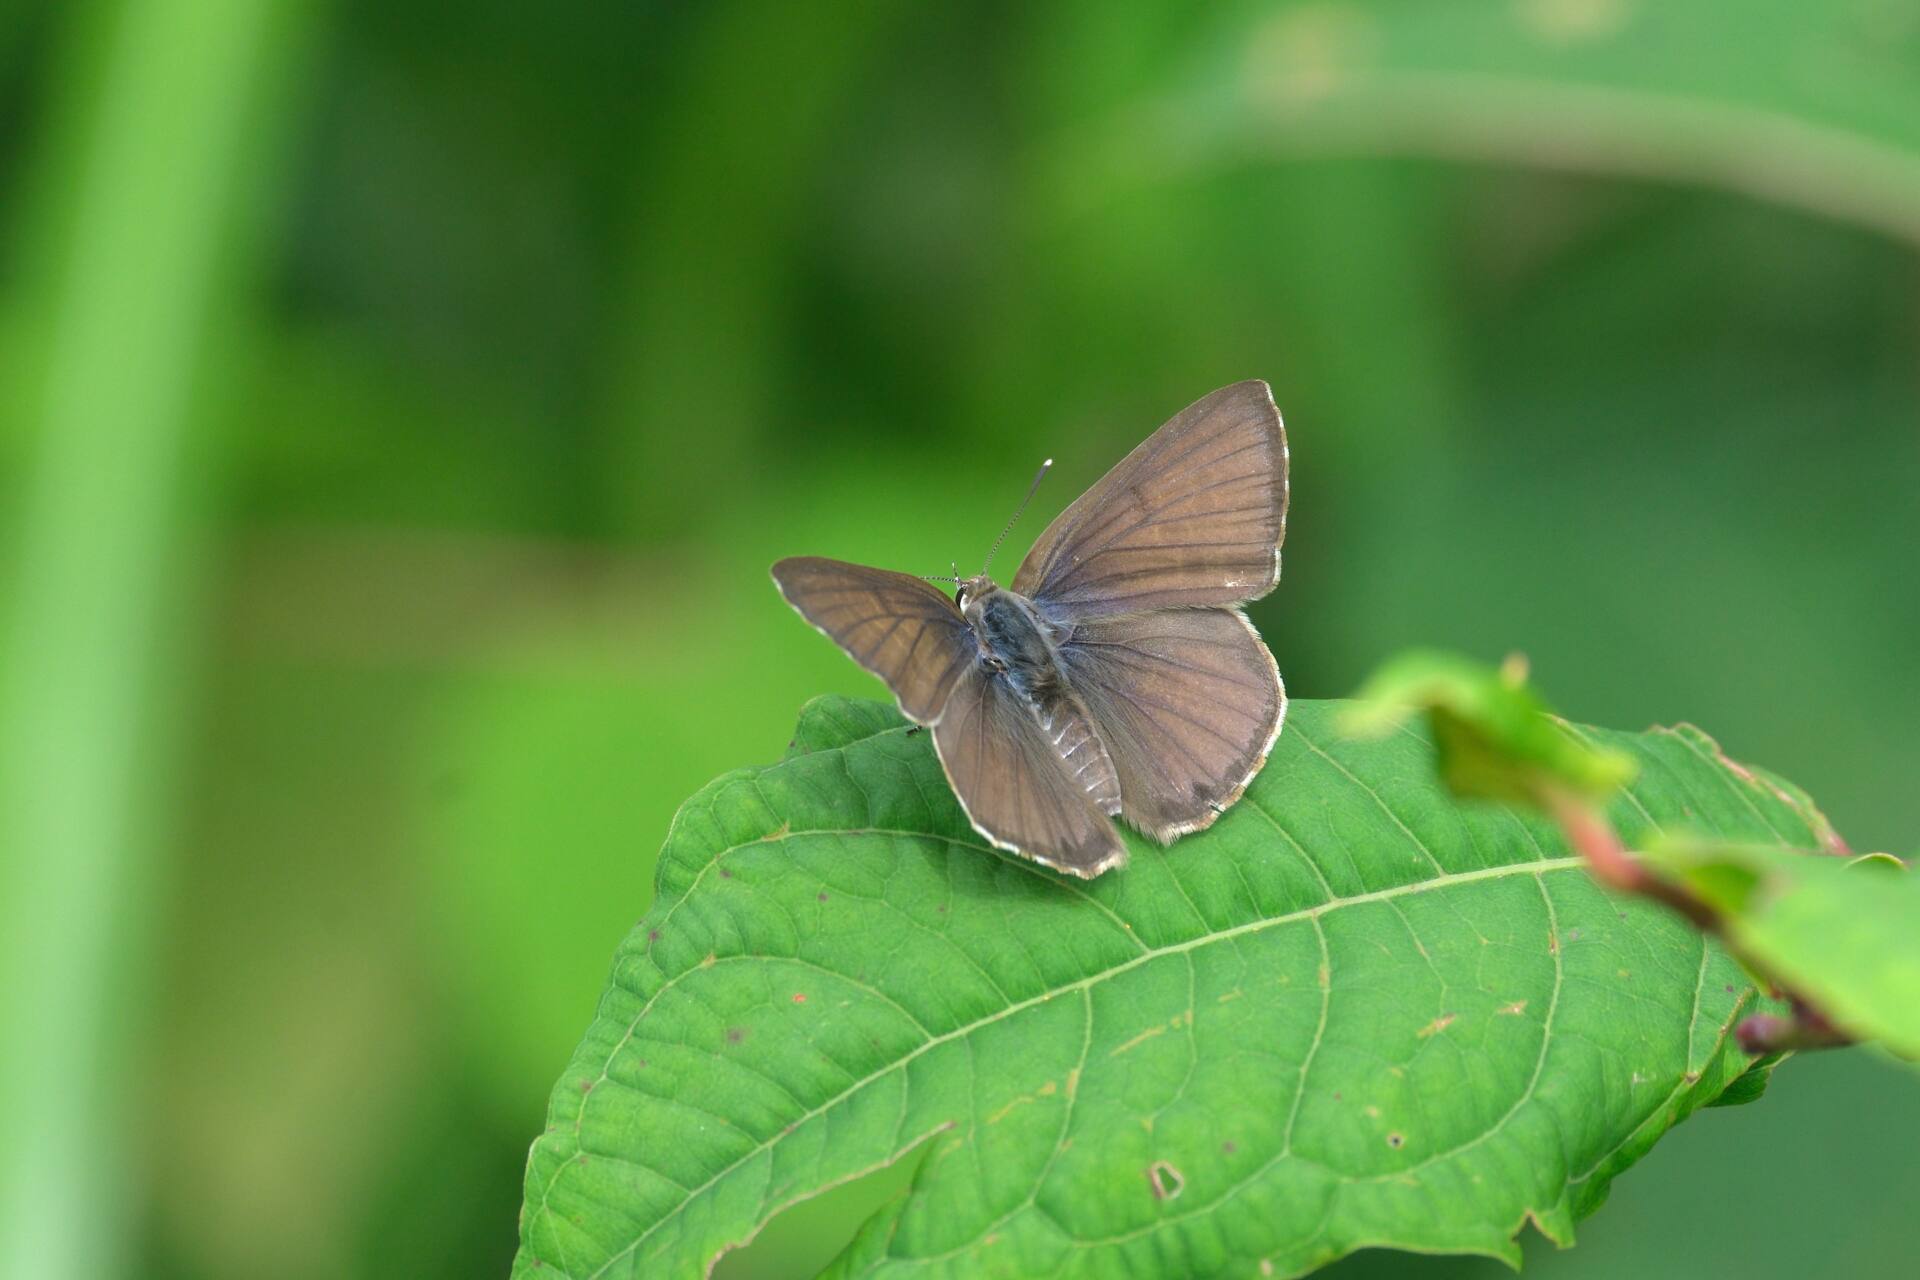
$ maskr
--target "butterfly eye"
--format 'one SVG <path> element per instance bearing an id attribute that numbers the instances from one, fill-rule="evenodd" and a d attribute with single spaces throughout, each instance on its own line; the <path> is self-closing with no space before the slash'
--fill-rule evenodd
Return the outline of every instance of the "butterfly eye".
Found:
<path id="1" fill-rule="evenodd" d="M 954 599 L 957 608 L 964 610 L 966 598 L 966 592 L 964 587 L 960 587 L 956 591 Z"/>

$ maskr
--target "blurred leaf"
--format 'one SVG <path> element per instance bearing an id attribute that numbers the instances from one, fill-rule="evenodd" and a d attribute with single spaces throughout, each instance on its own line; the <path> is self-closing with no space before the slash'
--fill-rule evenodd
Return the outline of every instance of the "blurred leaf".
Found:
<path id="1" fill-rule="evenodd" d="M 1417 651 L 1392 659 L 1367 681 L 1340 720 L 1341 730 L 1360 737 L 1391 733 L 1413 715 L 1425 710 L 1433 727 L 1440 776 L 1456 795 L 1536 806 L 1550 789 L 1566 789 L 1602 801 L 1635 775 L 1633 758 L 1621 752 L 1597 749 L 1564 731 L 1525 681 L 1524 663 L 1515 659 L 1500 671 L 1451 654 Z"/>
<path id="2" fill-rule="evenodd" d="M 621 948 L 597 1018 L 553 1096 L 549 1127 L 531 1153 L 518 1275 L 693 1276 L 787 1206 L 928 1144 L 910 1193 L 865 1225 L 835 1274 L 953 1270 L 969 1274 L 1246 1274 L 1262 1258 L 1287 1275 L 1368 1245 L 1518 1258 L 1513 1235 L 1529 1217 L 1558 1242 L 1667 1128 L 1738 1081 L 1749 1066 L 1726 1033 L 1755 996 L 1731 961 L 1663 911 L 1608 898 L 1541 820 L 1492 807 L 1460 808 L 1432 780 L 1431 747 L 1409 729 L 1369 744 L 1341 743 L 1330 731 L 1341 704 L 1296 702 L 1270 765 L 1220 823 L 1165 850 L 1135 842 L 1131 869 L 1082 887 L 986 848 L 961 816 L 924 735 L 882 730 L 874 708 L 828 698 L 811 704 L 795 738 L 813 750 L 717 779 L 680 809 L 662 853 L 656 904 Z M 1679 820 L 1742 841 L 1808 845 L 1813 835 L 1790 803 L 1745 782 L 1687 736 L 1582 731 L 1649 766 L 1613 814 L 1632 839 Z"/>
<path id="3" fill-rule="evenodd" d="M 1920 19 L 1896 0 L 1813 6 L 1790 0 L 1722 0 L 1682 5 L 1647 5 L 1625 0 L 1467 0 L 1447 5 L 1372 3 L 1247 4 L 1222 9 L 1186 84 L 1149 108 L 1127 103 L 1111 127 L 1108 155 L 1116 170 L 1150 177 L 1203 168 L 1274 150 L 1313 153 L 1381 152 L 1665 178 L 1723 186 L 1915 239 L 1920 237 Z M 1080 174 L 1065 184 L 1103 193 L 1115 174 Z"/>
<path id="4" fill-rule="evenodd" d="M 1717 912 L 1729 943 L 1759 969 L 1813 1005 L 1827 1019 L 1857 1039 L 1880 1041 L 1906 1057 L 1920 1058 L 1920 881 L 1883 854 L 1855 860 L 1798 856 L 1776 846 L 1675 839 L 1654 844 L 1644 856 Z"/>

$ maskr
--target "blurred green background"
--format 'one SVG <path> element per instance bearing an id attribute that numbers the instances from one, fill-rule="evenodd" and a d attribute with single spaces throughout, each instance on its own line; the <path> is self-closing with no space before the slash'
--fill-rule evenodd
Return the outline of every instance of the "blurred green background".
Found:
<path id="1" fill-rule="evenodd" d="M 1291 428 L 1294 498 L 1282 586 L 1253 611 L 1296 697 L 1338 696 L 1400 645 L 1525 652 L 1569 715 L 1622 728 L 1686 718 L 1811 789 L 1856 848 L 1920 847 L 1920 583 L 1920 7 L 1897 0 L 1536 0 L 1057 5 L 447 0 L 14 0 L 0 9 L 0 907 L 6 927 L 0 1029 L 0 1273 L 25 1277 L 499 1276 L 511 1258 L 523 1157 L 623 933 L 647 906 L 654 855 L 676 803 L 718 771 L 776 758 L 807 695 L 879 689 L 782 606 L 764 571 L 778 555 L 814 552 L 928 573 L 975 566 L 1041 456 L 1059 460 L 1014 548 L 1166 415 L 1221 383 L 1269 378 Z M 1529 1239 L 1529 1273 L 1556 1277 L 1912 1275 L 1920 1086 L 1858 1050 L 1792 1061 L 1759 1105 L 1694 1118 L 1627 1176 L 1569 1254 Z M 726 1275 L 811 1275 L 898 1171 L 781 1220 Z M 1492 1264 L 1360 1256 L 1342 1275 L 1486 1275 Z"/>

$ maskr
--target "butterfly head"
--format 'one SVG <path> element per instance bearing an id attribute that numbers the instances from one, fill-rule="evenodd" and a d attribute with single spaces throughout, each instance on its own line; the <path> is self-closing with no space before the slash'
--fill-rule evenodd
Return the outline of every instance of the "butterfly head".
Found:
<path id="1" fill-rule="evenodd" d="M 963 615 L 971 618 L 986 598 L 1000 590 L 988 575 L 984 573 L 958 581 L 955 596 L 955 605 Z"/>

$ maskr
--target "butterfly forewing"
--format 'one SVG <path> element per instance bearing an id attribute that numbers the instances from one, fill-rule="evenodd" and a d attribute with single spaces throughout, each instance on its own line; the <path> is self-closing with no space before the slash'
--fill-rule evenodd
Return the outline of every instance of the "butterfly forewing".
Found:
<path id="1" fill-rule="evenodd" d="M 1234 605 L 1266 594 L 1277 582 L 1287 496 L 1287 452 L 1281 420 L 1265 382 L 1249 381 L 1223 388 L 1194 403 L 1160 428 L 1054 520 L 1033 547 L 1013 581 L 1013 590 L 1034 599 L 1052 617 L 1061 621 L 1173 607 Z"/>
<path id="2" fill-rule="evenodd" d="M 977 642 L 950 597 L 926 581 L 901 573 L 816 557 L 795 557 L 776 562 L 771 572 L 783 596 L 803 616 L 892 689 L 904 714 L 926 725 L 937 720 L 962 672 L 977 661 Z"/>
<path id="3" fill-rule="evenodd" d="M 1112 777 L 1098 738 L 1085 737 L 1084 717 L 1064 703 L 1047 727 L 1005 680 L 976 665 L 962 674 L 932 735 L 939 758 L 971 823 L 994 843 L 1071 874 L 1089 878 L 1125 861 L 1125 847 L 1103 807 L 1110 802 Z"/>
<path id="4" fill-rule="evenodd" d="M 1068 682 L 1093 718 L 1118 777 L 1124 818 L 1162 842 L 1206 826 L 1240 795 L 1277 738 L 1285 708 L 1284 691 L 1272 657 L 1244 617 L 1232 609 L 1189 609 L 1098 619 L 1077 624 L 1059 654 Z"/>

